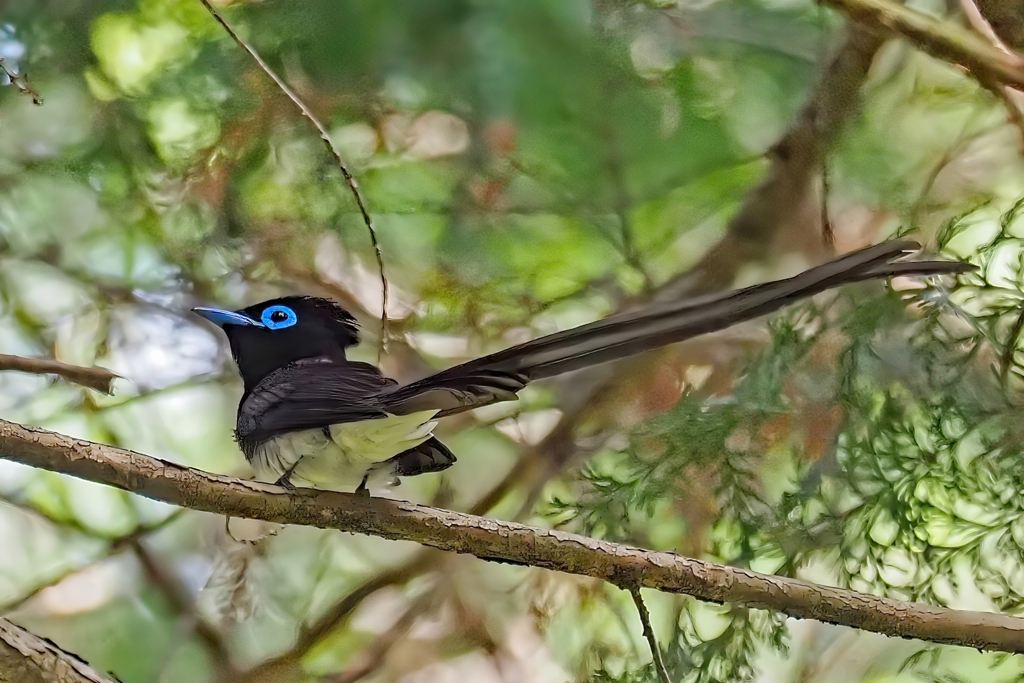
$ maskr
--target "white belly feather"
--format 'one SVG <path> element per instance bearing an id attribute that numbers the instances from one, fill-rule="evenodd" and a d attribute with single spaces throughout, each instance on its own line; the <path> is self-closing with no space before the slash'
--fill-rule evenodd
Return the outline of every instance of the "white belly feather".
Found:
<path id="1" fill-rule="evenodd" d="M 437 423 L 431 419 L 439 411 L 431 410 L 400 416 L 334 425 L 329 428 L 330 438 L 321 428 L 289 433 L 273 438 L 257 448 L 251 463 L 259 480 L 274 483 L 291 468 L 290 481 L 297 486 L 329 490 L 350 491 L 355 489 L 374 466 L 427 440 Z M 389 479 L 392 473 L 381 470 L 380 474 Z"/>

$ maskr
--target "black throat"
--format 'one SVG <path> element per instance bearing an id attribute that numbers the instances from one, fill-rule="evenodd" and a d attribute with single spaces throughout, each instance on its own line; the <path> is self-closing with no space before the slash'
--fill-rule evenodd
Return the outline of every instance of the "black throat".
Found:
<path id="1" fill-rule="evenodd" d="M 347 359 L 344 349 L 337 347 L 326 349 L 295 349 L 289 354 L 287 349 L 274 348 L 273 346 L 238 349 L 232 343 L 232 352 L 244 385 L 243 400 L 265 379 L 277 370 L 301 361 L 312 362 L 331 362 L 346 363 Z"/>

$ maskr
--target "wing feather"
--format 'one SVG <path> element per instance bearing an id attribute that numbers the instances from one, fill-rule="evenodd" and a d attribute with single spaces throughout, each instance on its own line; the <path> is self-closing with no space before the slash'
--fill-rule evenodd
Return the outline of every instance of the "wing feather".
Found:
<path id="1" fill-rule="evenodd" d="M 256 446 L 277 435 L 307 429 L 320 429 L 338 424 L 377 419 L 387 416 L 378 398 L 383 389 L 397 384 L 394 380 L 384 377 L 376 367 L 365 363 L 355 362 L 340 363 L 324 359 L 312 359 L 291 364 L 274 372 L 259 383 L 240 403 L 237 421 L 236 436 L 244 452 L 250 457 Z"/>

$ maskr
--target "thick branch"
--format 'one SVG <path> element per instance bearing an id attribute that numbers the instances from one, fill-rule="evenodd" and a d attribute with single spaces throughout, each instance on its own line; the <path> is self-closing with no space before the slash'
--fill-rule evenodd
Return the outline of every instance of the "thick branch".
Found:
<path id="1" fill-rule="evenodd" d="M 0 683 L 114 683 L 114 679 L 100 674 L 78 657 L 62 650 L 49 640 L 38 637 L 5 619 L 0 618 Z"/>
<path id="2" fill-rule="evenodd" d="M 106 393 L 111 393 L 111 384 L 119 376 L 102 367 L 85 367 L 72 365 L 49 359 L 31 358 L 4 354 L 0 354 L 0 371 L 16 371 L 34 374 L 55 374 L 68 381 L 78 384 Z"/>
<path id="3" fill-rule="evenodd" d="M 563 532 L 473 516 L 406 502 L 341 493 L 299 490 L 289 493 L 278 487 L 220 476 L 119 449 L 0 420 L 0 455 L 7 459 L 128 490 L 158 500 L 212 513 L 333 529 L 419 543 L 447 551 L 471 554 L 486 560 L 532 566 L 603 579 L 624 588 L 644 587 L 685 594 L 716 603 L 726 602 L 780 611 L 795 618 L 808 618 L 884 634 L 1024 654 L 1024 619 L 998 614 L 963 611 L 904 602 L 710 563 L 669 553 L 648 551 Z"/>
<path id="4" fill-rule="evenodd" d="M 851 18 L 866 25 L 907 39 L 916 47 L 937 58 L 964 66 L 980 80 L 994 81 L 1020 89 L 1024 89 L 1024 60 L 1018 55 L 1004 52 L 990 42 L 972 32 L 934 17 L 886 0 L 822 0 L 825 4 L 843 12 Z"/>

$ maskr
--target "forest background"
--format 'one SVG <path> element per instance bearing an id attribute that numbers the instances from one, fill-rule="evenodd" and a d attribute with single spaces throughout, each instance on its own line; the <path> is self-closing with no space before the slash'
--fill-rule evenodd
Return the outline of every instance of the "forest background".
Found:
<path id="1" fill-rule="evenodd" d="M 610 0 L 276 0 L 205 4 L 199 0 L 19 0 L 0 10 L 0 280 L 0 369 L 0 491 L 0 679 L 22 680 L 63 665 L 72 681 L 420 681 L 1007 681 L 1024 679 L 1019 640 L 1024 604 L 1024 356 L 1020 352 L 1024 294 L 1024 1 L 720 0 L 670 2 Z M 196 303 L 238 307 L 287 292 L 334 297 L 359 318 L 365 334 L 357 355 L 403 381 L 504 346 L 651 301 L 668 301 L 779 277 L 897 234 L 921 240 L 933 254 L 973 261 L 981 270 L 961 277 L 852 286 L 762 320 L 598 370 L 528 388 L 520 400 L 444 421 L 439 432 L 460 458 L 448 472 L 405 480 L 393 497 L 710 561 L 673 583 L 554 572 L 424 548 L 421 544 L 557 568 L 565 537 L 517 527 L 489 527 L 477 518 L 334 497 L 335 526 L 376 536 L 224 518 L 269 505 L 275 519 L 314 523 L 316 501 L 243 486 L 127 458 L 117 447 L 241 479 L 251 475 L 231 436 L 240 385 L 218 331 L 187 312 Z M 876 601 L 843 611 L 848 594 L 810 594 L 781 579 L 746 585 L 721 565 L 992 616 L 929 611 Z M 55 378 L 30 357 L 116 372 L 111 395 L 103 372 Z M 481 548 L 504 529 L 517 538 L 497 554 Z M 55 441 L 18 423 L 74 437 Z M 381 327 L 383 267 L 388 325 Z M 905 641 L 866 631 L 926 637 Z M 613 546 L 586 549 L 588 561 Z"/>

